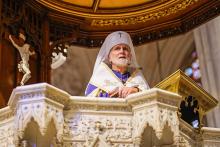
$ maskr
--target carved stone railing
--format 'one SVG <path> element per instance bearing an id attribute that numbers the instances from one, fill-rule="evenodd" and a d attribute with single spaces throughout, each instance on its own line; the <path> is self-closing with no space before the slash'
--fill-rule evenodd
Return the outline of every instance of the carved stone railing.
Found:
<path id="1" fill-rule="evenodd" d="M 96 98 L 75 96 L 71 96 L 67 93 L 48 84 L 44 83 L 24 86 L 15 88 L 12 93 L 7 107 L 0 109 L 0 147 L 17 146 L 58 146 L 67 147 L 71 146 L 76 147 L 94 147 L 98 146 L 102 147 L 121 146 L 137 147 L 166 146 L 207 146 L 211 145 L 216 146 L 220 146 L 220 130 L 215 128 L 207 128 L 196 129 L 181 119 L 179 115 L 179 108 L 180 104 L 183 99 L 181 95 L 156 88 L 130 95 L 126 99 L 116 98 Z"/>

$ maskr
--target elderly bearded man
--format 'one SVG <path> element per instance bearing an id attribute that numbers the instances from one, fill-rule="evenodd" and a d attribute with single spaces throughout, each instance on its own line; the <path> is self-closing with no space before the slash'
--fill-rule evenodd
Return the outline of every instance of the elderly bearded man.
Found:
<path id="1" fill-rule="evenodd" d="M 93 73 L 85 92 L 85 95 L 95 97 L 117 97 L 124 98 L 128 96 L 129 94 L 136 93 L 143 90 L 150 89 L 142 74 L 136 60 L 133 43 L 132 42 L 129 34 L 125 32 L 121 31 L 117 31 L 112 33 L 107 36 L 98 54 L 93 71 Z"/>

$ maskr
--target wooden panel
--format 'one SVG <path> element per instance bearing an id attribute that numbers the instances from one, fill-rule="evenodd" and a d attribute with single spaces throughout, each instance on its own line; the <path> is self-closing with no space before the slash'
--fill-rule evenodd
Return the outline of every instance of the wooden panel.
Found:
<path id="1" fill-rule="evenodd" d="M 0 92 L 1 99 L 0 100 L 0 105 L 1 107 L 6 105 L 9 98 L 14 87 L 16 86 L 17 82 L 17 74 L 16 76 L 17 71 L 17 67 L 16 63 L 17 55 L 16 50 L 10 45 L 8 41 L 4 40 L 3 39 L 0 47 L 1 52 L 1 56 L 0 58 L 2 63 L 0 71 Z"/>

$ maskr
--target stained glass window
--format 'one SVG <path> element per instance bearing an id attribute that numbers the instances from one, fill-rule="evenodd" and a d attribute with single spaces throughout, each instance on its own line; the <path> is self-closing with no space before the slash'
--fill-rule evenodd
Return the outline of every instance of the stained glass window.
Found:
<path id="1" fill-rule="evenodd" d="M 200 69 L 198 56 L 196 51 L 194 50 L 191 54 L 191 58 L 190 56 L 191 60 L 190 58 L 191 63 L 189 63 L 189 64 L 185 69 L 184 71 L 186 75 L 192 78 L 198 85 L 202 86 L 201 81 L 201 73 Z"/>

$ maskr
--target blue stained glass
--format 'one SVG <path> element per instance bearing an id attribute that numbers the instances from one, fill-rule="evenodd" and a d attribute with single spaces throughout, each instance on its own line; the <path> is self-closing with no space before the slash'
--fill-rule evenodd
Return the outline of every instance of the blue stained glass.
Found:
<path id="1" fill-rule="evenodd" d="M 193 71 L 191 67 L 190 67 L 186 69 L 185 68 L 185 73 L 187 76 L 191 76 L 193 73 Z"/>
<path id="2" fill-rule="evenodd" d="M 192 124 L 193 128 L 199 128 L 199 121 L 198 120 L 194 120 L 193 122 L 192 120 Z"/>

